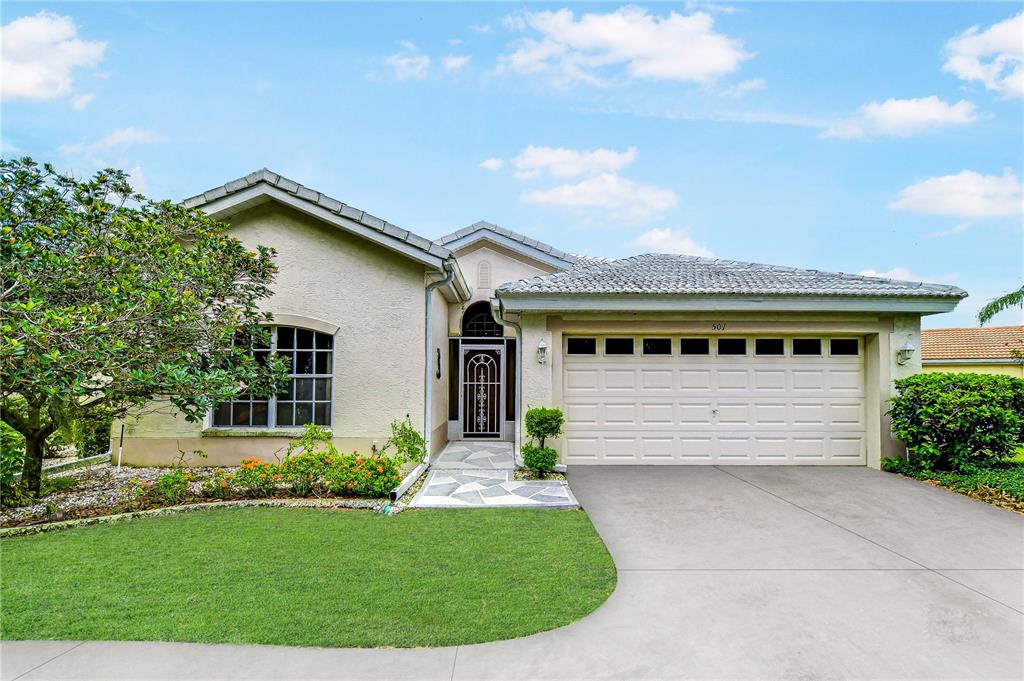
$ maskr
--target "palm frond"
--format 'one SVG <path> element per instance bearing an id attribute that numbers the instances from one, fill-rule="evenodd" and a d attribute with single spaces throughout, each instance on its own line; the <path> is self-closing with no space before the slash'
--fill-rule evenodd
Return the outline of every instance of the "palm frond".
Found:
<path id="1" fill-rule="evenodd" d="M 979 310 L 978 315 L 979 324 L 983 325 L 1001 312 L 1012 307 L 1024 307 L 1024 285 L 1020 289 L 1008 293 L 989 302 Z"/>

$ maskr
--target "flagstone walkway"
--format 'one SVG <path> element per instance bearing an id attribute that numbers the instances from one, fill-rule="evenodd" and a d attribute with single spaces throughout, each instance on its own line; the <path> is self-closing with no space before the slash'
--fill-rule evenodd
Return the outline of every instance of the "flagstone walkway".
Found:
<path id="1" fill-rule="evenodd" d="M 427 473 L 428 478 L 409 506 L 413 508 L 492 507 L 555 508 L 577 508 L 578 504 L 566 482 L 561 480 L 541 481 L 516 481 L 512 470 L 432 470 Z"/>
<path id="2" fill-rule="evenodd" d="M 515 466 L 512 442 L 480 441 L 463 440 L 449 442 L 430 465 L 432 469 L 481 469 L 496 470 L 507 469 L 512 470 Z"/>

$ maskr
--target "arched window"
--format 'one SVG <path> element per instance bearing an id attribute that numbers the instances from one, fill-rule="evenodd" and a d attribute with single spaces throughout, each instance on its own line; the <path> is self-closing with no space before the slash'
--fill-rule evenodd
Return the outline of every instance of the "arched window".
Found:
<path id="1" fill-rule="evenodd" d="M 477 270 L 477 288 L 490 290 L 492 288 L 491 265 L 489 261 L 483 260 L 478 263 Z"/>
<path id="2" fill-rule="evenodd" d="M 488 301 L 479 301 L 470 305 L 464 312 L 462 322 L 462 336 L 467 337 L 503 337 L 503 327 L 494 320 Z"/>
<path id="3" fill-rule="evenodd" d="M 308 424 L 331 426 L 332 403 L 333 335 L 292 326 L 270 326 L 269 346 L 252 350 L 258 358 L 271 352 L 288 358 L 290 366 L 289 380 L 281 393 L 268 399 L 241 394 L 238 399 L 217 405 L 212 414 L 212 425 L 216 427 L 296 427 Z"/>

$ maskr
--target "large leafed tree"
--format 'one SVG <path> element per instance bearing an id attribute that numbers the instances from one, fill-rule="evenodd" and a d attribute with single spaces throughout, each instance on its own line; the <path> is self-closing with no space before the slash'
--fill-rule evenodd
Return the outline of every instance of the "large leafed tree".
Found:
<path id="1" fill-rule="evenodd" d="M 38 494 L 45 441 L 62 423 L 96 412 L 119 418 L 157 398 L 166 398 L 190 420 L 199 420 L 212 405 L 245 391 L 262 395 L 271 392 L 284 373 L 277 358 L 257 363 L 247 349 L 264 335 L 259 325 L 270 320 L 257 306 L 268 295 L 276 271 L 271 248 L 251 250 L 225 232 L 226 226 L 196 211 L 168 202 L 155 202 L 133 192 L 123 171 L 105 170 L 83 181 L 27 159 L 0 161 L 0 354 L 0 418 L 26 438 L 22 485 Z"/>

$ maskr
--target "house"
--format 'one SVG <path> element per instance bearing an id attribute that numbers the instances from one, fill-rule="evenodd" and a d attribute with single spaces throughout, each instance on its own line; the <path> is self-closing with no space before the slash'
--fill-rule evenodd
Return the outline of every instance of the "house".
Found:
<path id="1" fill-rule="evenodd" d="M 431 241 L 265 169 L 187 199 L 184 203 L 228 222 L 240 241 L 276 247 L 280 272 L 266 307 L 273 314 L 272 349 L 292 357 L 293 377 L 285 392 L 269 400 L 244 398 L 216 407 L 203 424 L 190 423 L 160 404 L 127 421 L 122 456 L 130 464 L 168 463 L 184 452 L 204 450 L 207 464 L 235 464 L 242 456 L 273 456 L 308 422 L 330 426 L 339 449 L 365 451 L 386 438 L 390 421 L 407 415 L 424 432 L 432 455 L 453 439 L 521 441 L 521 416 L 528 406 L 558 406 L 566 412 L 565 436 L 554 444 L 567 464 L 810 464 L 879 466 L 880 457 L 897 453 L 884 412 L 894 379 L 920 371 L 920 317 L 952 310 L 967 293 L 955 287 L 679 255 L 650 254 L 615 260 L 577 256 L 484 221 Z"/>
<path id="2" fill-rule="evenodd" d="M 950 328 L 923 330 L 921 347 L 922 369 L 925 373 L 934 372 L 965 372 L 1006 375 L 1024 377 L 1024 326 L 1004 326 L 1000 327 L 965 328 Z"/>

